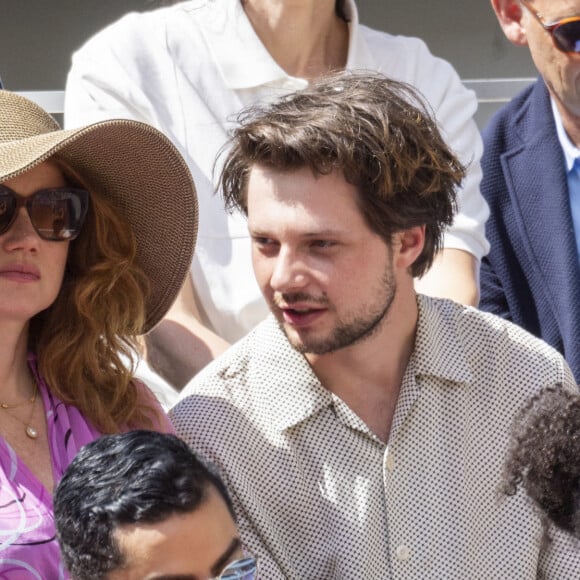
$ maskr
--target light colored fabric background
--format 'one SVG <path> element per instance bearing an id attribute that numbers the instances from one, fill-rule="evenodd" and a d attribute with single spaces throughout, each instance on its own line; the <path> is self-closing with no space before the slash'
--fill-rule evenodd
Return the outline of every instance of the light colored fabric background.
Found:
<path id="1" fill-rule="evenodd" d="M 60 0 L 51 3 L 44 0 L 27 0 L 23 2 L 0 0 L 0 75 L 6 87 L 12 90 L 63 90 L 72 51 L 98 30 L 129 11 L 150 9 L 159 4 L 156 0 Z M 361 22 L 382 30 L 424 38 L 433 53 L 450 61 L 458 71 L 462 78 L 524 77 L 535 76 L 533 65 L 526 49 L 513 48 L 504 37 L 498 25 L 488 0 L 469 0 L 459 3 L 455 0 L 439 0 L 433 3 L 422 0 L 357 0 Z"/>

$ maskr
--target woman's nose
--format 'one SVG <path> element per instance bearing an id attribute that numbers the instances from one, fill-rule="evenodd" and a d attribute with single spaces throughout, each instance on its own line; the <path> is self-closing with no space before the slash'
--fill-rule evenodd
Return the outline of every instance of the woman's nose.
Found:
<path id="1" fill-rule="evenodd" d="M 25 207 L 20 207 L 17 214 L 9 229 L 2 236 L 5 247 L 10 250 L 19 249 L 33 249 L 37 247 L 39 237 L 35 230 Z"/>

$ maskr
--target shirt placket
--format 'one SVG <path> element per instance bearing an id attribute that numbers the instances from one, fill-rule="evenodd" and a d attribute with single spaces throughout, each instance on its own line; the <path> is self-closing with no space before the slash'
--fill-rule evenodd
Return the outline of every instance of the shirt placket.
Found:
<path id="1" fill-rule="evenodd" d="M 416 538 L 409 537 L 398 524 L 402 518 L 407 517 L 408 506 L 401 505 L 396 496 L 396 481 L 401 471 L 411 469 L 411 465 L 405 465 L 403 455 L 401 451 L 405 438 L 400 435 L 415 403 L 419 396 L 419 387 L 415 379 L 414 362 L 411 358 L 404 376 L 388 442 L 383 455 L 383 476 L 387 526 L 389 535 L 389 558 L 393 580 L 415 578 L 413 562 L 418 543 Z"/>

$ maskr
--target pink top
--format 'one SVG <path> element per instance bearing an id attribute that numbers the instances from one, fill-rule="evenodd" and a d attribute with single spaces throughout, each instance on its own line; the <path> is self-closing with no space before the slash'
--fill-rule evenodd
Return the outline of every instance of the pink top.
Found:
<path id="1" fill-rule="evenodd" d="M 22 578 L 63 580 L 69 577 L 61 562 L 56 538 L 53 513 L 52 496 L 25 465 L 6 441 L 0 436 L 0 580 Z M 101 433 L 85 418 L 76 407 L 65 404 L 51 393 L 43 380 L 38 374 L 34 355 L 29 355 L 29 365 L 36 378 L 45 411 L 48 430 L 48 438 L 55 482 L 59 482 L 65 470 L 81 447 L 99 437 Z M 159 406 L 159 422 L 153 427 L 160 432 L 173 432 L 170 422 Z M 157 405 L 156 400 L 143 385 L 145 397 L 151 405 Z"/>

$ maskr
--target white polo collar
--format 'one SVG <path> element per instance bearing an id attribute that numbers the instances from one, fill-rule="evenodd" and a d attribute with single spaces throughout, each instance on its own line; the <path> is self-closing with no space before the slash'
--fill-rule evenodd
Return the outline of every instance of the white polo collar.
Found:
<path id="1" fill-rule="evenodd" d="M 248 384 L 255 385 L 255 399 L 263 402 L 271 409 L 270 418 L 273 428 L 280 431 L 291 428 L 335 403 L 333 395 L 323 387 L 303 355 L 293 349 L 271 314 L 260 327 L 260 341 L 252 343 L 253 354 L 248 372 Z M 410 363 L 410 370 L 415 376 L 434 377 L 441 380 L 451 388 L 459 388 L 473 383 L 473 376 L 466 361 L 462 336 L 456 334 L 457 314 L 437 305 L 441 301 L 418 295 L 418 319 L 415 344 Z M 264 360 L 268 366 L 268 381 L 264 382 Z M 295 379 L 298 367 L 302 369 L 300 382 Z M 469 316 L 469 308 L 459 316 Z M 272 350 L 272 344 L 278 344 L 282 347 Z"/>
<path id="2" fill-rule="evenodd" d="M 211 8 L 213 15 L 203 26 L 203 33 L 214 57 L 215 62 L 227 86 L 234 90 L 247 89 L 286 79 L 293 79 L 275 62 L 258 37 L 244 11 L 240 0 L 219 0 L 224 3 L 220 15 L 215 5 Z M 358 13 L 353 0 L 346 0 L 346 13 L 349 18 L 349 48 L 347 60 L 347 68 L 363 68 L 372 69 L 376 67 L 371 51 L 360 34 Z"/>

